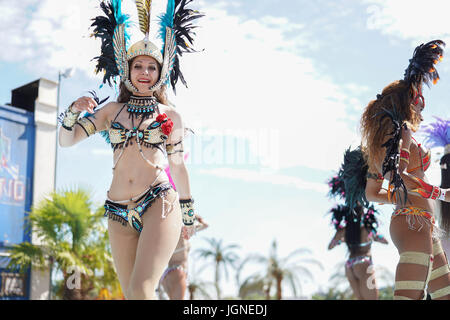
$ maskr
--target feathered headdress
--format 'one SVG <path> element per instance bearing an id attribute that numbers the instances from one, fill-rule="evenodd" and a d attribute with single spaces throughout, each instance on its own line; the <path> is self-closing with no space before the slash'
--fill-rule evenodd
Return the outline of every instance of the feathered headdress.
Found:
<path id="1" fill-rule="evenodd" d="M 160 35 L 163 41 L 163 49 L 161 50 L 149 40 L 151 13 L 152 0 L 135 0 L 138 13 L 140 31 L 145 35 L 144 39 L 134 44 L 127 51 L 127 41 L 129 37 L 126 32 L 126 28 L 129 22 L 127 16 L 123 16 L 120 11 L 120 0 L 109 0 L 109 2 L 102 1 L 101 6 L 107 17 L 96 17 L 92 26 L 96 27 L 93 36 L 101 38 L 102 42 L 102 54 L 94 59 L 98 60 L 97 72 L 105 71 L 104 81 L 119 76 L 129 91 L 134 92 L 140 92 L 129 80 L 129 62 L 138 55 L 146 55 L 154 58 L 161 65 L 160 79 L 144 93 L 158 90 L 163 85 L 170 83 L 175 93 L 175 86 L 179 79 L 186 85 L 184 78 L 180 70 L 179 56 L 184 52 L 196 52 L 189 46 L 193 44 L 194 27 L 192 21 L 205 15 L 185 7 L 193 0 L 168 0 L 165 14 L 160 17 Z"/>
<path id="2" fill-rule="evenodd" d="M 353 213 L 355 207 L 359 204 L 365 207 L 369 206 L 369 203 L 365 196 L 366 178 L 367 180 L 368 167 L 362 151 L 360 147 L 354 150 L 347 149 L 344 154 L 344 158 L 339 175 L 343 181 L 345 186 L 345 200 L 346 204 Z"/>
<path id="3" fill-rule="evenodd" d="M 424 44 L 422 44 L 415 48 L 413 56 L 409 61 L 409 65 L 405 71 L 404 80 L 418 88 L 419 88 L 422 82 L 423 82 L 429 86 L 431 81 L 434 85 L 439 79 L 439 75 L 434 65 L 443 59 L 443 48 L 446 44 L 441 40 L 434 40 Z"/>

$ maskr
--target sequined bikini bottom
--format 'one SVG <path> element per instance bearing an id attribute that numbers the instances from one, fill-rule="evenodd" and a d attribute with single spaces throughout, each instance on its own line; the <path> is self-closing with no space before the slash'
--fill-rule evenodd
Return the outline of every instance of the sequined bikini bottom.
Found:
<path id="1" fill-rule="evenodd" d="M 362 256 L 352 257 L 354 258 L 349 258 L 346 262 L 346 267 L 349 268 L 353 267 L 355 265 L 362 263 L 369 262 L 369 266 L 373 264 L 371 256 L 363 255 Z"/>
<path id="2" fill-rule="evenodd" d="M 424 225 L 427 225 L 431 227 L 432 234 L 433 238 L 440 238 L 442 235 L 442 231 L 436 224 L 435 219 L 432 213 L 424 209 L 416 207 L 406 207 L 395 210 L 392 215 L 391 222 L 395 217 L 402 216 L 406 216 L 407 218 L 408 228 L 412 230 L 419 231 L 423 228 Z"/>
<path id="3" fill-rule="evenodd" d="M 140 233 L 143 227 L 142 216 L 158 197 L 163 198 L 166 196 L 168 190 L 172 188 L 171 183 L 164 183 L 156 186 L 148 190 L 142 197 L 137 200 L 138 201 L 137 205 L 133 208 L 128 209 L 127 205 L 120 204 L 106 199 L 104 206 L 105 210 L 104 216 L 115 221 L 119 221 L 125 226 L 128 224 Z M 165 218 L 164 199 L 163 200 L 163 213 L 162 217 Z"/>

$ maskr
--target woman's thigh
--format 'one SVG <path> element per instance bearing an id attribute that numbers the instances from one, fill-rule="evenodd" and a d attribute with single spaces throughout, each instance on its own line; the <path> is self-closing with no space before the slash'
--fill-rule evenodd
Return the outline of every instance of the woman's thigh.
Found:
<path id="1" fill-rule="evenodd" d="M 163 202 L 163 198 L 158 198 L 146 212 L 143 216 L 143 228 L 139 238 L 136 253 L 136 257 L 131 280 L 131 287 L 138 292 L 148 294 L 152 296 L 161 276 L 169 261 L 177 245 L 180 236 L 182 224 L 181 219 L 181 212 L 179 207 L 177 194 L 174 190 L 170 189 L 165 198 L 164 208 L 168 209 L 170 205 L 170 210 L 165 218 L 162 218 Z"/>
<path id="2" fill-rule="evenodd" d="M 364 300 L 378 300 L 378 291 L 376 286 L 374 270 L 373 265 L 369 262 L 362 262 L 364 263 L 357 264 L 353 266 L 353 272 L 359 281 L 359 291 L 361 295 Z"/>
<path id="3" fill-rule="evenodd" d="M 390 226 L 390 230 L 391 238 L 399 253 L 407 251 L 415 251 L 430 254 L 432 253 L 432 230 L 429 224 L 424 223 L 419 231 L 418 229 L 414 230 L 410 229 L 408 223 L 407 216 L 399 216 L 392 219 Z"/>
<path id="4" fill-rule="evenodd" d="M 391 238 L 399 253 L 401 255 L 406 252 L 415 252 L 415 254 L 423 254 L 421 259 L 425 259 L 427 254 L 431 257 L 428 263 L 431 263 L 432 249 L 432 230 L 429 224 L 423 223 L 421 230 L 413 230 L 409 228 L 407 216 L 399 216 L 392 219 L 390 227 Z M 426 261 L 425 260 L 420 263 L 398 263 L 396 271 L 395 280 L 396 282 L 411 281 L 423 281 L 425 289 L 425 282 L 429 276 L 429 268 L 425 265 Z M 398 289 L 396 284 L 395 295 L 407 297 L 414 299 L 423 299 L 423 290 L 407 289 Z"/>
<path id="5" fill-rule="evenodd" d="M 128 289 L 131 275 L 134 265 L 138 243 L 139 234 L 127 224 L 125 227 L 120 222 L 108 220 L 108 230 L 111 247 L 112 255 L 117 274 L 122 288 L 122 292 L 126 293 Z"/>
<path id="6" fill-rule="evenodd" d="M 359 281 L 355 276 L 353 273 L 352 267 L 345 267 L 345 274 L 348 280 L 356 299 L 361 300 L 362 300 L 362 297 L 360 291 L 360 286 Z"/>

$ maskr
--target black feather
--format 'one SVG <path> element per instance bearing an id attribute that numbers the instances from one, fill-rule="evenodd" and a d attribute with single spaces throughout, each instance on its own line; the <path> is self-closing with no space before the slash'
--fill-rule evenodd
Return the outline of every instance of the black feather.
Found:
<path id="1" fill-rule="evenodd" d="M 348 207 L 344 205 L 337 205 L 337 206 L 331 209 L 330 212 L 332 216 L 332 223 L 336 230 L 338 230 L 346 226 L 347 220 L 350 211 Z"/>
<path id="2" fill-rule="evenodd" d="M 343 180 L 345 188 L 345 198 L 346 204 L 353 213 L 355 206 L 361 205 L 367 207 L 369 203 L 365 195 L 366 182 L 368 169 L 368 167 L 360 146 L 354 150 L 346 149 L 344 156 L 344 160 L 339 173 L 340 178 Z"/>
<path id="3" fill-rule="evenodd" d="M 114 8 L 111 2 L 105 2 L 101 1 L 100 7 L 106 16 L 98 16 L 94 18 L 90 28 L 93 28 L 92 36 L 101 40 L 101 54 L 98 56 L 93 58 L 92 60 L 97 60 L 97 63 L 95 73 L 104 72 L 103 81 L 104 85 L 107 81 L 110 87 L 112 85 L 111 80 L 116 84 L 115 78 L 120 74 L 115 61 L 113 42 L 114 31 L 117 25 L 117 21 L 114 12 Z"/>
<path id="4" fill-rule="evenodd" d="M 175 0 L 175 9 L 173 27 L 176 43 L 176 50 L 177 54 L 173 66 L 170 77 L 170 81 L 175 94 L 176 92 L 176 85 L 179 79 L 186 88 L 187 84 L 181 71 L 179 58 L 184 53 L 188 53 L 199 52 L 192 48 L 194 40 L 195 32 L 192 31 L 198 27 L 191 22 L 204 16 L 205 15 L 195 10 L 186 8 L 187 5 L 193 1 L 191 0 Z"/>
<path id="5" fill-rule="evenodd" d="M 392 99 L 393 110 L 391 111 L 383 108 L 381 112 L 374 116 L 380 116 L 379 123 L 380 121 L 380 129 L 382 123 L 385 118 L 389 118 L 391 120 L 393 129 L 389 136 L 391 137 L 381 146 L 386 148 L 386 155 L 382 165 L 382 175 L 385 176 L 389 171 L 390 175 L 390 181 L 389 183 L 393 188 L 392 192 L 396 195 L 397 199 L 401 200 L 400 193 L 400 189 L 402 189 L 404 196 L 403 203 L 406 203 L 407 199 L 407 190 L 402 178 L 398 170 L 399 166 L 400 154 L 399 152 L 400 148 L 400 142 L 403 128 L 408 129 L 404 121 L 404 120 L 398 112 Z"/>
<path id="6" fill-rule="evenodd" d="M 443 48 L 446 44 L 441 40 L 434 40 L 424 44 L 422 44 L 415 48 L 413 56 L 409 61 L 409 65 L 405 71 L 404 80 L 417 86 L 422 82 L 423 82 L 429 86 L 430 82 L 434 83 L 439 79 L 439 75 L 434 66 L 443 57 Z"/>
<path id="7" fill-rule="evenodd" d="M 344 182 L 339 175 L 336 175 L 331 178 L 328 182 L 330 189 L 328 193 L 328 197 L 333 198 L 339 197 L 341 198 L 345 198 L 345 186 Z"/>

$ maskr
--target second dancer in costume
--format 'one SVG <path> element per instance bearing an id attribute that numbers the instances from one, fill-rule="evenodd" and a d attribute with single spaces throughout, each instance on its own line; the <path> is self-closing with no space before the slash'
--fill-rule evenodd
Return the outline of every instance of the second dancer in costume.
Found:
<path id="1" fill-rule="evenodd" d="M 402 80 L 396 81 L 388 85 L 377 98 L 369 103 L 364 112 L 361 120 L 362 142 L 369 166 L 369 178 L 367 182 L 366 195 L 368 200 L 383 203 L 393 203 L 396 207 L 391 219 L 390 228 L 391 238 L 398 251 L 400 258 L 396 271 L 394 299 L 425 299 L 428 291 L 433 299 L 450 299 L 450 274 L 447 259 L 443 251 L 439 237 L 439 229 L 435 223 L 434 212 L 435 200 L 450 202 L 449 190 L 428 184 L 425 173 L 431 162 L 430 153 L 411 136 L 418 128 L 422 119 L 421 113 L 425 105 L 422 89 L 423 84 L 435 83 L 439 77 L 434 65 L 442 59 L 444 43 L 438 39 L 417 47 Z M 384 178 L 389 180 L 388 190 L 382 188 Z"/>
<path id="2" fill-rule="evenodd" d="M 81 97 L 73 103 L 62 116 L 62 128 L 59 134 L 60 146 L 69 147 L 100 131 L 113 148 L 113 177 L 105 205 L 105 216 L 109 217 L 108 229 L 113 259 L 122 289 L 127 299 L 154 299 L 156 288 L 167 264 L 178 243 L 181 231 L 187 240 L 194 232 L 194 211 L 187 170 L 184 163 L 183 152 L 184 126 L 180 115 L 167 101 L 166 88 L 169 83 L 174 88 L 179 79 L 185 84 L 180 68 L 179 54 L 193 51 L 189 46 L 192 42 L 192 21 L 203 15 L 186 7 L 190 0 L 168 0 L 166 13 L 160 17 L 160 34 L 164 46 L 162 51 L 149 40 L 151 9 L 152 0 L 136 0 L 140 30 L 145 35 L 144 39 L 127 48 L 128 35 L 127 28 L 129 23 L 128 16 L 121 13 L 121 0 L 101 1 L 105 16 L 96 17 L 93 23 L 94 31 L 93 36 L 102 40 L 101 55 L 97 57 L 97 72 L 104 72 L 103 83 L 115 82 L 116 77 L 120 77 L 120 90 L 117 102 L 111 102 L 96 111 L 99 100 L 88 97 Z M 171 170 L 173 179 L 178 188 L 174 191 L 163 168 L 166 154 Z M 82 111 L 87 112 L 87 116 L 79 118 Z"/>
<path id="3" fill-rule="evenodd" d="M 177 246 L 170 259 L 167 267 L 160 280 L 158 288 L 160 299 L 163 297 L 162 291 L 164 290 L 170 300 L 183 300 L 185 296 L 188 283 L 188 273 L 189 255 L 191 247 L 189 240 L 181 235 Z M 207 228 L 208 224 L 198 215 L 196 215 L 194 223 L 195 231 L 198 232 Z M 177 190 L 170 173 L 170 167 L 166 167 L 165 170 L 174 189 Z M 187 157 L 186 153 L 185 160 Z"/>
<path id="4" fill-rule="evenodd" d="M 360 148 L 350 151 L 350 149 L 345 152 L 344 161 L 339 172 L 338 176 L 332 178 L 329 182 L 330 189 L 329 196 L 335 198 L 342 198 L 346 200 L 346 205 L 339 204 L 331 210 L 332 216 L 332 222 L 336 230 L 336 232 L 328 247 L 329 251 L 343 242 L 347 245 L 349 256 L 345 265 L 345 274 L 349 282 L 355 297 L 359 300 L 378 300 L 378 293 L 373 266 L 371 247 L 374 241 L 387 244 L 387 240 L 377 231 L 378 225 L 376 214 L 377 212 L 373 206 L 366 208 L 362 205 L 369 205 L 364 196 L 367 167 Z M 346 190 L 347 185 L 348 193 Z"/>

